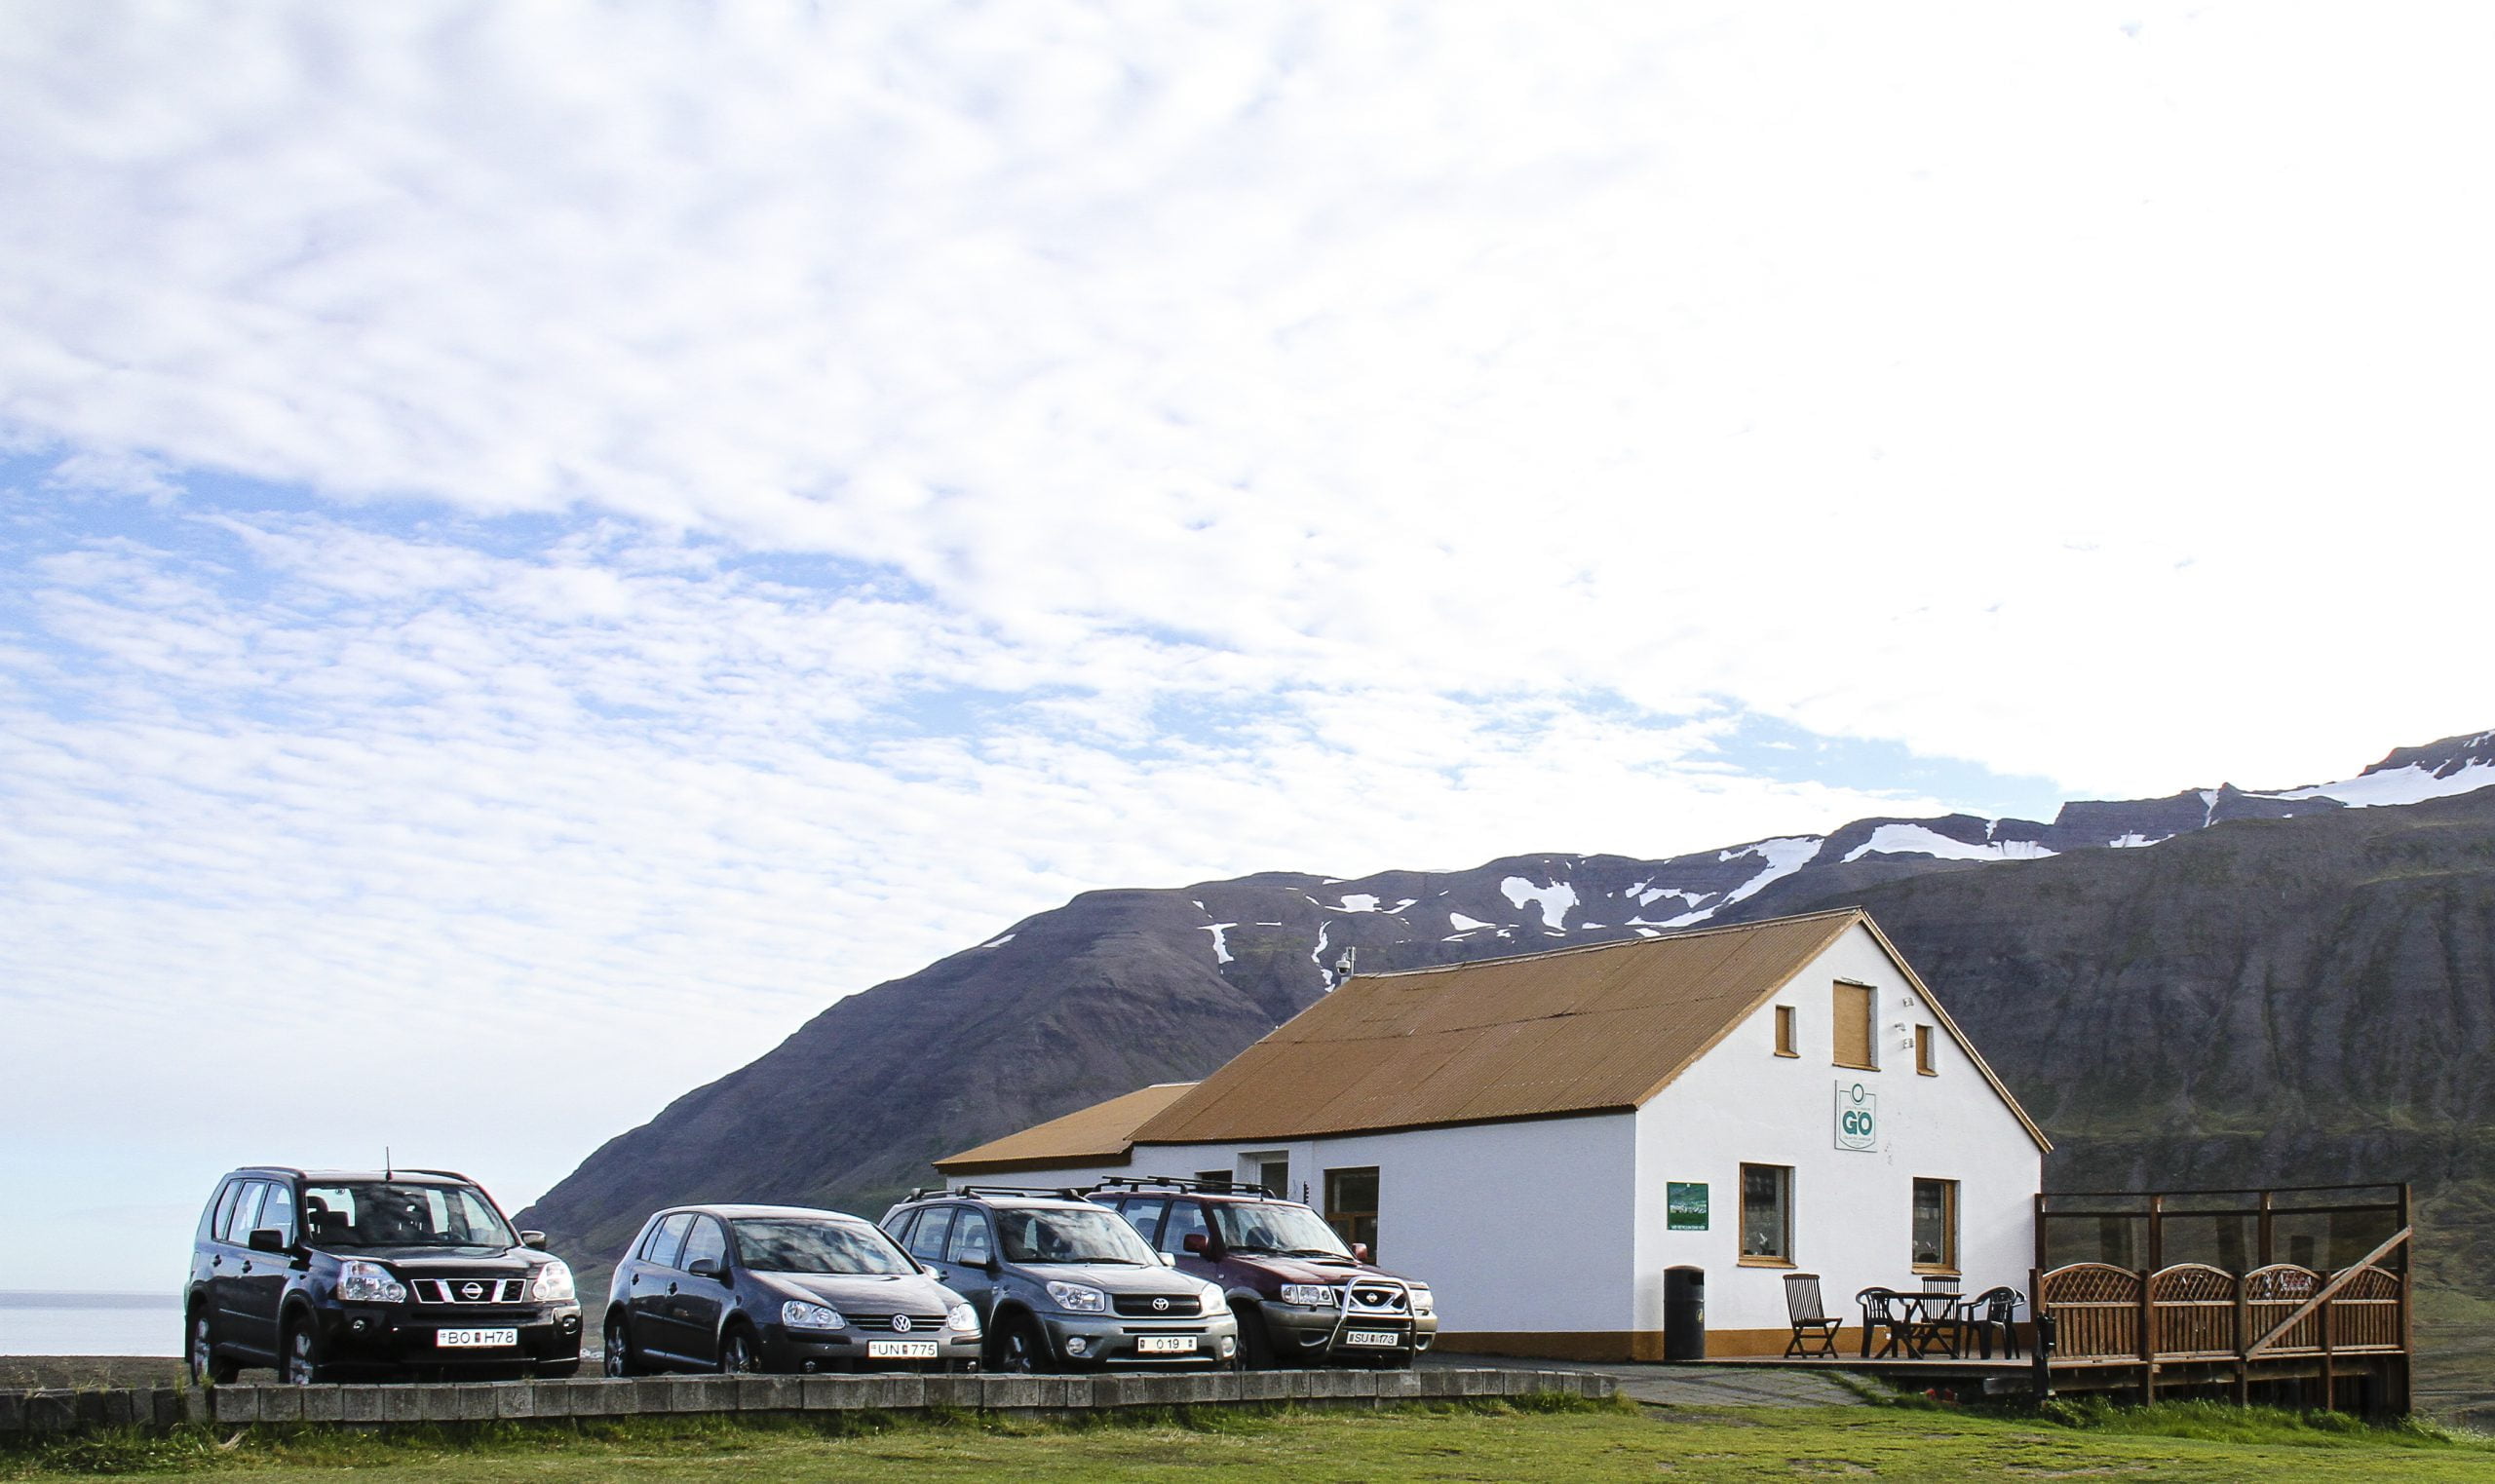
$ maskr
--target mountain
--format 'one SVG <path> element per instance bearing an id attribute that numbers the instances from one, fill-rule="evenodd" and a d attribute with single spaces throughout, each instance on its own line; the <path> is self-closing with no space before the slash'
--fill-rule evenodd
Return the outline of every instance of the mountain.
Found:
<path id="1" fill-rule="evenodd" d="M 2435 1191 L 2434 1214 L 2478 1258 L 2495 1256 L 2495 1174 L 2485 1134 L 2495 1091 L 2486 1054 L 2495 991 L 2495 732 L 2396 751 L 2352 780 L 2280 790 L 2192 789 L 2159 800 L 2070 802 L 2050 822 L 1960 817 L 1861 819 L 1827 835 L 1778 837 L 1659 860 L 1563 854 L 1513 856 L 1461 871 L 1391 871 L 1354 880 L 1277 871 L 1180 889 L 1090 892 L 913 974 L 839 1000 L 756 1062 L 674 1101 L 648 1123 L 608 1141 L 521 1219 L 600 1267 L 655 1205 L 696 1199 L 777 1200 L 878 1211 L 940 1156 L 1145 1084 L 1200 1077 L 1327 990 L 1347 950 L 1363 970 L 1407 968 L 1860 902 L 1873 911 L 2059 1144 L 2049 1180 L 2215 1184 L 2417 1177 Z M 2463 1287 L 2495 1288 L 2495 1264 L 2444 1265 Z"/>

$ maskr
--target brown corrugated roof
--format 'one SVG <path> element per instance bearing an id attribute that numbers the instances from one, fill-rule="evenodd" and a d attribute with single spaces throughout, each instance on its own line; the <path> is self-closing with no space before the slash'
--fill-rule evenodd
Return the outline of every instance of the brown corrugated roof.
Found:
<path id="1" fill-rule="evenodd" d="M 1136 1127 L 1196 1085 L 1193 1082 L 1151 1085 L 935 1161 L 936 1168 L 949 1175 L 978 1173 L 1010 1168 L 1042 1168 L 1116 1161 L 1125 1159 Z"/>
<path id="2" fill-rule="evenodd" d="M 1869 929 L 2041 1147 L 2048 1143 L 1864 912 L 1850 908 L 1650 938 L 1351 979 L 1134 1128 L 1135 1143 L 1184 1143 L 1280 1139 L 1634 1109 L 1653 1097 L 1858 922 Z"/>
<path id="3" fill-rule="evenodd" d="M 1848 910 L 1404 972 L 1355 977 L 1249 1048 L 1133 1130 L 1134 1142 L 1176 1143 L 1286 1138 L 1630 1109 L 1651 1097 L 1756 1005 L 1862 916 Z"/>

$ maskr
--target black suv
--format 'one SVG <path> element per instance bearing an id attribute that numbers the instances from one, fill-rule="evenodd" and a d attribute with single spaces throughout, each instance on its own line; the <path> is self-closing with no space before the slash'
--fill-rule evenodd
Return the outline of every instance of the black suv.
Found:
<path id="1" fill-rule="evenodd" d="M 917 1193 L 886 1214 L 882 1228 L 970 1303 L 985 1325 L 989 1368 L 1023 1373 L 1102 1367 L 1230 1366 L 1236 1358 L 1238 1328 L 1220 1290 L 1173 1271 L 1119 1217 L 1067 1192 L 969 1186 L 961 1191 Z"/>
<path id="2" fill-rule="evenodd" d="M 857 1217 L 825 1210 L 760 1205 L 706 1205 L 672 1208 L 652 1215 L 614 1271 L 604 1321 L 604 1371 L 613 1378 L 665 1368 L 723 1371 L 975 1370 L 982 1351 L 977 1313 L 874 1226 Z"/>
<path id="3" fill-rule="evenodd" d="M 567 1265 L 544 1252 L 542 1233 L 518 1233 L 484 1191 L 463 1175 L 441 1170 L 315 1171 L 252 1165 L 223 1177 L 200 1221 L 185 1298 L 185 1353 L 195 1382 L 229 1382 L 244 1365 L 277 1366 L 290 1383 L 309 1384 L 356 1375 L 571 1376 L 580 1364 L 581 1313 Z"/>
<path id="4" fill-rule="evenodd" d="M 1249 1368 L 1339 1363 L 1407 1367 L 1434 1343 L 1439 1327 L 1430 1286 L 1372 1266 L 1365 1245 L 1348 1244 L 1317 1212 L 1302 1204 L 1270 1197 L 1262 1188 L 1223 1181 L 1121 1178 L 1103 1182 L 1090 1198 L 1120 1212 L 1181 1272 L 1218 1284 L 1239 1320 L 1243 1357 Z"/>

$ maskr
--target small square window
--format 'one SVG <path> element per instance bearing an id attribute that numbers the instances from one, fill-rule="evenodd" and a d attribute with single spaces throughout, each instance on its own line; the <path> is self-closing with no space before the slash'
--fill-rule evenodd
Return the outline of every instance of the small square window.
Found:
<path id="1" fill-rule="evenodd" d="M 1794 1008 L 1789 1006 L 1776 1006 L 1775 1010 L 1775 1054 L 1781 1057 L 1798 1057 L 1797 1040 Z"/>

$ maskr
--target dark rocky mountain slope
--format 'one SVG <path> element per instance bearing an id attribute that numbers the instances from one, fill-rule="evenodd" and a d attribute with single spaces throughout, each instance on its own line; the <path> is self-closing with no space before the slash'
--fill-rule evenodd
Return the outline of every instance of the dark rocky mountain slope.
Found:
<path id="1" fill-rule="evenodd" d="M 838 1001 L 755 1063 L 676 1100 L 649 1123 L 607 1142 L 522 1217 L 592 1266 L 603 1266 L 653 1205 L 701 1198 L 782 1200 L 877 1211 L 941 1155 L 1148 1083 L 1198 1078 L 1325 991 L 1346 949 L 1370 970 L 1526 951 L 1861 901 L 1873 910 L 2059 1143 L 2053 1180 L 2218 1182 L 2415 1177 L 2433 1186 L 2446 1258 L 2495 1240 L 2485 1131 L 2495 1085 L 2485 1061 L 2495 981 L 2495 733 L 2399 751 L 2346 782 L 2257 794 L 2221 785 L 2156 800 L 2069 803 L 2051 823 L 1974 818 L 1860 820 L 1825 836 L 1784 837 L 1660 860 L 1558 854 L 1508 857 L 1461 872 L 1387 872 L 1355 881 L 1275 872 L 1187 888 L 1089 893 L 914 974 Z M 2447 1269 L 2465 1287 L 2490 1286 L 2487 1262 Z"/>

